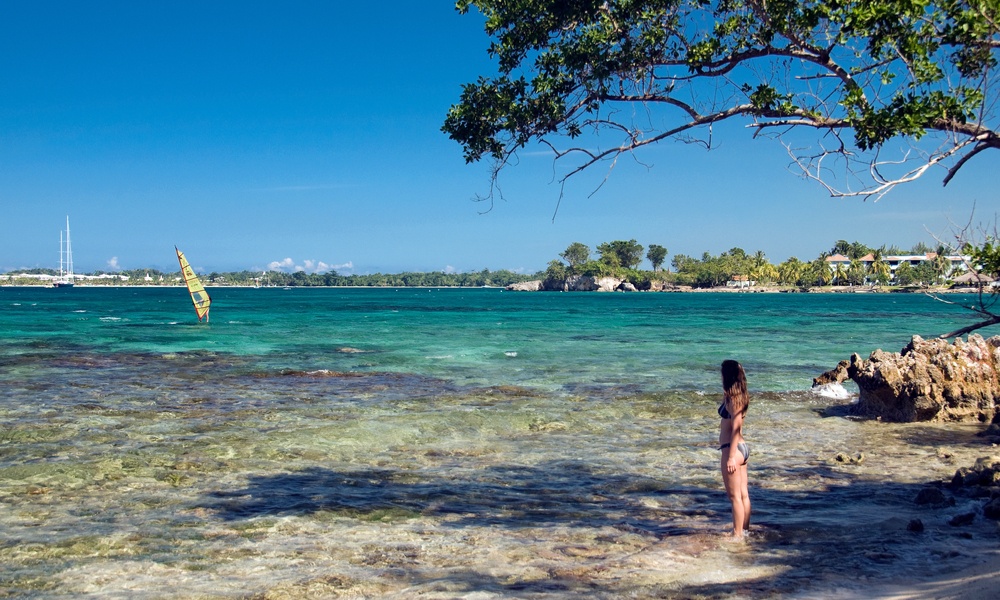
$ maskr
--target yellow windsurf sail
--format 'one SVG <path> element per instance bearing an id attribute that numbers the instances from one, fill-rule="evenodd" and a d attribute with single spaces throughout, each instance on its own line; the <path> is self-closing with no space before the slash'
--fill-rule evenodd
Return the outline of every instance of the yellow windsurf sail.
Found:
<path id="1" fill-rule="evenodd" d="M 175 248 L 180 265 L 181 273 L 192 299 L 199 321 L 204 320 L 208 322 L 209 311 L 211 302 L 210 298 L 199 278 L 193 271 L 188 261 L 182 252 L 175 245 Z"/>

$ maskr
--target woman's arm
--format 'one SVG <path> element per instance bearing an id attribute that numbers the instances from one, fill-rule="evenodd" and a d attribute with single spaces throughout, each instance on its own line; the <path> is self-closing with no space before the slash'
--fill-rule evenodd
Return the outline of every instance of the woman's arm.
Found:
<path id="1" fill-rule="evenodd" d="M 739 466 L 743 464 L 743 456 L 738 447 L 738 443 L 743 441 L 742 434 L 742 426 L 744 413 L 741 412 L 737 414 L 733 414 L 730 420 L 731 425 L 729 453 L 727 463 L 727 472 L 734 473 Z"/>

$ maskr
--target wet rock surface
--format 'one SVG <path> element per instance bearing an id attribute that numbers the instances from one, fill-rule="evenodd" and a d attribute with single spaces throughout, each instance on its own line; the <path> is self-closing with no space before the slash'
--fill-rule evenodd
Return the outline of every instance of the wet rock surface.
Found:
<path id="1" fill-rule="evenodd" d="M 973 333 L 966 341 L 958 339 L 952 344 L 940 339 L 925 340 L 916 335 L 899 354 L 875 350 L 866 361 L 854 353 L 847 368 L 847 374 L 859 387 L 859 400 L 851 411 L 860 416 L 898 422 L 929 421 L 988 421 L 994 418 L 1000 393 L 998 370 L 1000 366 L 1000 335 L 985 339 Z M 823 376 L 837 377 L 836 369 Z M 1000 424 L 995 433 L 1000 438 Z"/>
<path id="2" fill-rule="evenodd" d="M 813 379 L 813 386 L 814 388 L 826 385 L 835 384 L 840 384 L 849 379 L 848 368 L 850 365 L 850 361 L 844 360 L 839 362 L 835 368 L 828 371 Z"/>
<path id="3" fill-rule="evenodd" d="M 977 510 L 954 516 L 950 524 L 963 525 L 971 522 L 980 511 L 986 519 L 1000 520 L 1000 456 L 979 458 L 972 467 L 963 467 L 957 470 L 947 487 L 956 496 L 981 502 L 981 506 Z M 917 503 L 924 499 L 937 506 L 947 506 L 933 501 L 948 498 L 942 490 L 937 490 L 939 496 L 929 492 L 926 496 L 923 490 L 918 496 Z M 955 498 L 950 498 L 950 505 L 955 505 Z"/>

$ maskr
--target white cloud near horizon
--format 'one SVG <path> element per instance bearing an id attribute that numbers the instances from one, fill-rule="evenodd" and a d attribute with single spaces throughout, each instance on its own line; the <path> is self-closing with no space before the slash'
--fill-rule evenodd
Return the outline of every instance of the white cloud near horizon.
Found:
<path id="1" fill-rule="evenodd" d="M 110 271 L 118 271 L 123 270 L 119 263 L 117 256 L 112 256 L 106 263 Z"/>
<path id="2" fill-rule="evenodd" d="M 309 274 L 316 274 L 325 273 L 330 271 L 353 270 L 353 262 L 351 261 L 341 264 L 329 264 L 322 261 L 311 259 L 304 260 L 301 264 L 297 262 L 290 257 L 286 257 L 285 259 L 268 263 L 267 270 L 272 271 L 276 271 L 289 273 L 302 272 Z"/>

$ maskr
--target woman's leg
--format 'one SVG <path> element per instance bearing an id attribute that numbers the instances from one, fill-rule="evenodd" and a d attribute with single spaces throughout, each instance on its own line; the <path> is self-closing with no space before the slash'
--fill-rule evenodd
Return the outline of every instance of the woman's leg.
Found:
<path id="1" fill-rule="evenodd" d="M 744 518 L 742 526 L 744 530 L 749 530 L 751 513 L 751 506 L 748 488 L 748 468 L 746 464 L 743 464 L 738 470 L 741 474 L 741 502 L 743 509 Z"/>
<path id="2" fill-rule="evenodd" d="M 729 473 L 727 469 L 727 456 L 724 451 L 721 463 L 721 471 L 726 491 L 732 505 L 733 521 L 733 534 L 734 538 L 740 538 L 743 534 L 744 524 L 748 522 L 749 515 L 745 514 L 743 498 L 743 491 L 746 487 L 746 471 L 745 467 L 737 468 L 734 473 Z"/>

